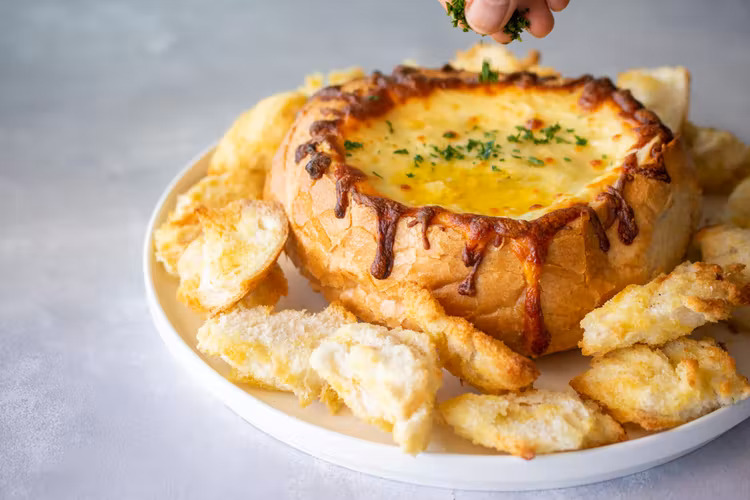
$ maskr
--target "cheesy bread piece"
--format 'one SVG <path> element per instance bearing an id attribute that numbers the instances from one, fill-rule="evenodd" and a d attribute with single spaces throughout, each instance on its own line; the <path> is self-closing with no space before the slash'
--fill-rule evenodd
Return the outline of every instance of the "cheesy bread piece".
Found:
<path id="1" fill-rule="evenodd" d="M 737 185 L 730 195 L 727 203 L 728 219 L 730 223 L 740 227 L 750 229 L 750 177 L 747 177 Z"/>
<path id="2" fill-rule="evenodd" d="M 667 275 L 662 275 L 644 285 L 630 285 L 602 306 L 586 315 L 581 322 L 584 333 L 580 345 L 584 355 L 599 356 L 611 351 L 639 343 L 658 345 L 689 334 L 698 327 L 709 322 L 715 322 L 729 318 L 734 308 L 746 302 L 741 287 L 730 279 L 734 275 L 724 272 L 720 266 L 699 262 L 693 263 L 685 262 Z"/>
<path id="3" fill-rule="evenodd" d="M 168 273 L 174 276 L 178 276 L 177 265 L 180 257 L 190 243 L 201 234 L 200 220 L 197 213 L 198 208 L 218 209 L 233 201 L 246 198 L 253 199 L 261 197 L 265 174 L 259 171 L 243 170 L 233 170 L 221 174 L 204 177 L 184 193 L 178 196 L 175 208 L 169 215 L 167 221 L 153 232 L 156 259 L 161 262 Z"/>
<path id="4" fill-rule="evenodd" d="M 730 193 L 740 180 L 750 175 L 750 147 L 733 134 L 725 130 L 696 126 L 688 122 L 685 128 L 685 136 L 688 148 L 694 161 L 698 180 L 705 193 Z"/>
<path id="5" fill-rule="evenodd" d="M 534 390 L 521 393 L 512 393 L 500 396 L 465 394 L 439 404 L 439 410 L 444 419 L 458 434 L 476 444 L 492 448 L 528 459 L 540 454 L 596 447 L 625 440 L 626 434 L 620 425 L 591 401 L 583 401 L 574 394 L 541 390 Z"/>
<path id="6" fill-rule="evenodd" d="M 341 326 L 332 336 L 325 338 L 312 354 L 310 361 L 311 366 L 332 388 L 357 417 L 393 434 L 394 441 L 407 453 L 415 454 L 424 450 L 429 443 L 436 393 L 441 384 L 441 371 L 434 346 L 428 335 L 398 328 L 393 329 L 362 323 Z"/>
<path id="7" fill-rule="evenodd" d="M 262 305 L 273 306 L 284 296 L 288 294 L 288 284 L 281 268 L 278 263 L 274 263 L 268 272 L 240 301 L 244 305 L 249 308 Z M 186 248 L 179 260 L 178 273 L 182 282 L 186 282 L 199 277 L 204 266 L 203 253 L 203 241 L 200 237 Z"/>
<path id="8" fill-rule="evenodd" d="M 295 118 L 297 111 L 307 102 L 307 95 L 298 91 L 293 91 L 275 94 L 261 100 L 254 107 L 240 115 L 221 139 L 212 157 L 208 173 L 214 175 L 237 169 L 267 171 L 270 167 L 271 161 L 282 140 Z"/>
<path id="9" fill-rule="evenodd" d="M 480 331 L 464 318 L 448 315 L 432 293 L 415 283 L 403 282 L 393 286 L 384 293 L 369 290 L 355 289 L 339 297 L 352 306 L 351 310 L 362 320 L 375 322 L 379 320 L 372 315 L 375 310 L 380 314 L 380 320 L 392 327 L 396 326 L 427 333 L 436 347 L 442 366 L 455 376 L 486 393 L 502 393 L 509 390 L 517 390 L 530 386 L 540 374 L 533 361 L 513 351 L 502 342 Z"/>
<path id="10" fill-rule="evenodd" d="M 236 381 L 268 389 L 291 392 L 298 397 L 301 405 L 305 406 L 318 398 L 334 410 L 338 407 L 338 398 L 327 382 L 317 374 L 310 364 L 310 356 L 323 340 L 343 325 L 356 322 L 356 318 L 342 307 L 334 303 L 320 313 L 309 313 L 305 311 L 288 310 L 272 313 L 270 307 L 247 308 L 239 304 L 227 312 L 216 315 L 205 322 L 197 332 L 198 350 L 207 355 L 218 356 L 231 366 L 231 378 Z"/>
<path id="11" fill-rule="evenodd" d="M 620 423 L 633 422 L 648 430 L 660 430 L 676 426 L 704 415 L 718 408 L 746 399 L 750 394 L 750 386 L 747 379 L 736 372 L 735 363 L 731 356 L 712 339 L 697 340 L 682 338 L 668 343 L 661 348 L 639 345 L 611 352 L 600 358 L 595 358 L 590 369 L 572 380 L 570 384 L 577 392 L 602 404 Z"/>
<path id="12" fill-rule="evenodd" d="M 750 229 L 745 229 L 722 225 L 702 229 L 696 236 L 696 241 L 700 248 L 703 260 L 710 263 L 717 264 L 727 269 L 734 265 L 745 266 L 739 273 L 739 277 L 743 286 L 744 303 L 750 303 L 750 252 Z M 730 322 L 738 326 L 740 330 L 750 331 L 750 306 L 741 306 L 734 310 Z"/>
<path id="13" fill-rule="evenodd" d="M 497 44 L 486 44 L 479 42 L 465 51 L 457 51 L 455 57 L 448 63 L 454 68 L 467 71 L 480 72 L 485 61 L 488 63 L 493 70 L 505 73 L 509 73 L 529 70 L 537 65 L 540 59 L 540 53 L 536 50 L 531 50 L 523 59 L 519 59 L 507 48 Z"/>
<path id="14" fill-rule="evenodd" d="M 238 200 L 216 211 L 201 206 L 197 211 L 203 233 L 199 238 L 193 241 L 178 263 L 178 270 L 181 280 L 177 293 L 178 299 L 197 311 L 214 314 L 230 307 L 250 292 L 271 269 L 284 246 L 288 233 L 287 219 L 282 208 L 278 205 L 270 202 Z"/>
<path id="15" fill-rule="evenodd" d="M 672 67 L 642 68 L 628 70 L 618 75 L 617 83 L 618 87 L 630 90 L 634 97 L 640 101 L 645 107 L 655 112 L 666 126 L 676 133 L 681 131 L 688 115 L 690 98 L 690 74 L 685 67 Z"/>

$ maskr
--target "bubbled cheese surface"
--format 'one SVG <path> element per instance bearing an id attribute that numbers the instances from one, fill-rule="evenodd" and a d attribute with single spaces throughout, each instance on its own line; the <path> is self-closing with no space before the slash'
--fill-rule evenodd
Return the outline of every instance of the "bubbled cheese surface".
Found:
<path id="1" fill-rule="evenodd" d="M 387 113 L 377 118 L 350 123 L 343 129 L 347 162 L 367 174 L 370 185 L 380 194 L 409 206 L 439 205 L 457 212 L 523 218 L 532 217 L 559 200 L 573 200 L 599 179 L 621 165 L 624 157 L 636 141 L 636 134 L 618 115 L 620 109 L 608 101 L 593 111 L 585 111 L 578 104 L 581 90 L 557 89 L 553 90 L 521 89 L 512 86 L 454 90 L 437 90 L 425 97 L 412 97 L 396 105 Z"/>

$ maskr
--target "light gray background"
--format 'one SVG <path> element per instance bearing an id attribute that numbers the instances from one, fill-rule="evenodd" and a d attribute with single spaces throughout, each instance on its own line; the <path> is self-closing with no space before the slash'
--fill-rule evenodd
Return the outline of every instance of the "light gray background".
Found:
<path id="1" fill-rule="evenodd" d="M 5 0 L 0 3 L 0 439 L 0 498 L 349 498 L 482 499 L 492 494 L 422 488 L 368 477 L 317 461 L 255 430 L 205 392 L 170 357 L 150 322 L 142 286 L 140 248 L 147 219 L 161 190 L 191 156 L 218 137 L 238 113 L 266 94 L 298 85 L 305 73 L 357 64 L 387 70 L 407 56 L 429 65 L 446 61 L 455 49 L 469 46 L 477 37 L 451 28 L 435 0 L 308 1 L 230 0 L 197 1 Z M 543 42 L 528 38 L 514 49 L 542 48 L 546 62 L 574 75 L 584 72 L 610 73 L 636 65 L 685 64 L 694 76 L 693 118 L 698 122 L 728 128 L 750 141 L 750 3 L 746 0 L 704 1 L 695 0 L 575 1 L 558 19 L 558 28 Z M 603 498 L 750 498 L 750 421 L 695 453 L 660 468 L 615 481 L 574 489 L 496 497 Z"/>

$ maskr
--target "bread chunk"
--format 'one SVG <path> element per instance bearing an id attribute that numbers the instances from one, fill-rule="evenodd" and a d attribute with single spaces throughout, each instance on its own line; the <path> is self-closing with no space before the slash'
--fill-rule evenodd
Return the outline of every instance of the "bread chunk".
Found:
<path id="1" fill-rule="evenodd" d="M 174 276 L 178 276 L 177 265 L 179 259 L 189 244 L 201 234 L 200 220 L 197 213 L 197 208 L 218 209 L 235 200 L 260 198 L 262 192 L 265 173 L 260 171 L 240 170 L 233 170 L 221 174 L 204 177 L 184 193 L 178 196 L 175 208 L 168 217 L 167 221 L 154 231 L 155 257 L 161 262 L 168 273 Z"/>
<path id="2" fill-rule="evenodd" d="M 750 229 L 750 177 L 747 177 L 737 185 L 730 195 L 727 203 L 728 215 L 728 220 L 730 223 L 740 227 Z"/>
<path id="3" fill-rule="evenodd" d="M 750 147 L 742 142 L 739 138 L 728 131 L 706 127 L 699 127 L 687 122 L 685 129 L 685 136 L 688 148 L 695 163 L 697 178 L 705 193 L 729 193 L 737 184 L 741 180 L 750 174 Z"/>
<path id="4" fill-rule="evenodd" d="M 393 329 L 362 323 L 341 326 L 332 336 L 325 338 L 313 353 L 310 362 L 315 371 L 329 384 L 357 417 L 377 426 L 387 432 L 392 432 L 394 441 L 407 453 L 415 454 L 424 450 L 429 442 L 436 392 L 441 384 L 441 371 L 434 346 L 428 335 L 398 328 Z"/>
<path id="5" fill-rule="evenodd" d="M 702 229 L 696 236 L 696 241 L 700 248 L 703 259 L 707 262 L 719 265 L 727 269 L 734 265 L 744 266 L 738 274 L 743 287 L 743 303 L 750 303 L 750 229 L 745 229 L 721 225 Z M 741 306 L 734 310 L 730 322 L 742 330 L 750 331 L 750 306 Z"/>
<path id="6" fill-rule="evenodd" d="M 676 133 L 681 131 L 688 115 L 690 96 L 690 73 L 685 67 L 666 67 L 632 69 L 618 75 L 617 83 L 618 87 L 630 90 L 634 97 L 640 101 L 645 107 L 655 112 L 659 117 L 672 131 Z"/>
<path id="7" fill-rule="evenodd" d="M 268 273 L 282 250 L 288 234 L 288 225 L 283 209 L 277 204 L 262 201 L 238 200 L 219 210 L 212 210 L 201 206 L 197 211 L 204 234 L 194 240 L 178 262 L 178 270 L 181 280 L 177 293 L 178 299 L 197 311 L 215 314 L 230 307 L 250 292 Z"/>
<path id="8" fill-rule="evenodd" d="M 205 354 L 220 357 L 232 367 L 231 378 L 237 381 L 268 389 L 292 392 L 298 397 L 301 405 L 305 406 L 317 399 L 326 403 L 332 410 L 338 407 L 339 399 L 326 381 L 313 370 L 310 364 L 310 356 L 324 338 L 330 335 L 343 325 L 356 322 L 356 318 L 338 304 L 332 304 L 322 312 L 310 313 L 303 311 L 288 310 L 272 313 L 270 307 L 247 308 L 239 304 L 233 308 L 206 321 L 197 333 L 198 349 Z"/>
<path id="9" fill-rule="evenodd" d="M 602 306 L 586 315 L 580 324 L 584 331 L 583 338 L 579 345 L 585 355 L 599 356 L 616 349 L 640 343 L 659 345 L 688 334 L 701 325 L 729 318 L 734 308 L 744 302 L 742 290 L 720 266 L 699 262 L 693 263 L 685 262 L 667 275 L 662 275 L 644 285 L 630 285 Z"/>
<path id="10" fill-rule="evenodd" d="M 541 454 L 595 447 L 625 440 L 626 436 L 621 426 L 594 403 L 582 400 L 574 394 L 541 390 L 535 390 L 522 393 L 515 393 L 499 396 L 464 394 L 440 404 L 440 412 L 447 423 L 453 427 L 457 434 L 477 444 L 513 454 L 529 460 L 537 454 Z"/>
<path id="11" fill-rule="evenodd" d="M 704 415 L 722 406 L 730 405 L 750 396 L 750 386 L 747 379 L 736 372 L 735 363 L 731 356 L 712 339 L 697 340 L 682 338 L 668 343 L 661 348 L 639 345 L 614 351 L 593 360 L 591 369 L 572 380 L 570 385 L 583 396 L 595 400 L 607 408 L 620 423 L 633 422 L 648 430 L 660 430 L 676 426 Z"/>
<path id="12" fill-rule="evenodd" d="M 210 176 L 236 170 L 255 171 L 265 172 L 270 169 L 271 160 L 295 118 L 297 111 L 307 102 L 307 96 L 299 90 L 275 94 L 261 100 L 254 107 L 240 115 L 221 139 L 212 157 L 208 172 Z"/>
<path id="13" fill-rule="evenodd" d="M 376 314 L 390 327 L 398 326 L 428 334 L 437 348 L 441 364 L 451 373 L 484 392 L 497 393 L 529 387 L 540 374 L 533 361 L 513 351 L 502 342 L 477 329 L 466 319 L 448 315 L 432 293 L 416 284 L 408 282 L 403 282 L 393 286 L 385 292 L 367 291 L 360 289 L 352 290 L 352 295 L 346 294 L 340 298 L 353 306 L 352 312 L 365 321 L 375 321 L 372 308 L 377 308 Z"/>

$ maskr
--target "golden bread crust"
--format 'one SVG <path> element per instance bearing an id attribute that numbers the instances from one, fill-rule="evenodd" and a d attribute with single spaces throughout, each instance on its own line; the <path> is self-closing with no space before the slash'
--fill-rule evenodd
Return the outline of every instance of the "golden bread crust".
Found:
<path id="1" fill-rule="evenodd" d="M 750 385 L 747 378 L 737 373 L 734 360 L 723 348 L 712 339 L 694 340 L 686 337 L 669 342 L 660 348 L 640 344 L 630 347 L 616 350 L 593 360 L 591 369 L 573 379 L 569 384 L 582 396 L 595 400 L 607 408 L 616 420 L 622 423 L 633 422 L 648 430 L 659 430 L 673 427 L 702 416 L 722 406 L 733 404 L 750 396 Z"/>
<path id="2" fill-rule="evenodd" d="M 398 98 L 398 93 L 431 82 L 435 85 L 467 85 L 480 88 L 475 74 L 454 71 L 431 71 L 397 67 L 393 77 L 378 75 L 321 91 L 302 109 L 277 153 L 266 188 L 266 196 L 280 200 L 289 216 L 291 231 L 286 253 L 328 300 L 339 300 L 354 312 L 367 309 L 356 302 L 365 297 L 372 304 L 399 283 L 413 282 L 433 293 L 448 314 L 466 318 L 483 331 L 499 339 L 518 352 L 534 356 L 574 348 L 583 334 L 578 324 L 582 317 L 630 283 L 644 283 L 659 273 L 669 271 L 681 261 L 697 218 L 698 190 L 679 138 L 673 139 L 654 114 L 647 111 L 625 93 L 618 93 L 609 80 L 540 78 L 528 73 L 501 75 L 500 86 L 516 86 L 536 92 L 573 92 L 581 103 L 587 98 L 618 106 L 630 111 L 630 124 L 641 136 L 639 148 L 587 195 L 590 199 L 551 207 L 531 224 L 498 217 L 475 217 L 439 209 L 436 214 L 379 200 L 357 172 L 346 168 L 341 137 L 336 137 L 334 122 L 347 123 L 359 113 L 377 113 L 377 107 Z M 358 102 L 376 109 L 346 107 L 339 95 L 378 94 L 381 98 Z M 489 241 L 491 231 L 506 223 L 520 227 L 515 236 Z M 397 326 L 372 308 L 367 320 Z M 537 235 L 531 227 L 540 228 L 547 238 L 541 246 L 533 246 Z M 534 263 L 529 255 L 541 249 L 546 258 Z M 392 255 L 379 258 L 390 241 Z M 479 269 L 473 281 L 472 266 Z"/>
<path id="3" fill-rule="evenodd" d="M 588 313 L 581 322 L 584 333 L 580 346 L 584 355 L 600 356 L 614 350 L 631 346 L 637 343 L 660 345 L 689 334 L 695 329 L 707 323 L 728 319 L 734 308 L 744 303 L 742 284 L 736 283 L 732 272 L 726 272 L 718 265 L 699 262 L 693 263 L 685 262 L 667 275 L 662 275 L 644 285 L 630 285 L 602 306 Z"/>
<path id="4" fill-rule="evenodd" d="M 458 434 L 474 443 L 530 459 L 539 454 L 596 447 L 626 440 L 626 434 L 620 425 L 591 401 L 583 401 L 574 394 L 541 390 L 533 390 L 522 393 L 513 393 L 501 396 L 479 395 L 467 393 L 439 404 L 439 409 L 443 418 Z"/>

